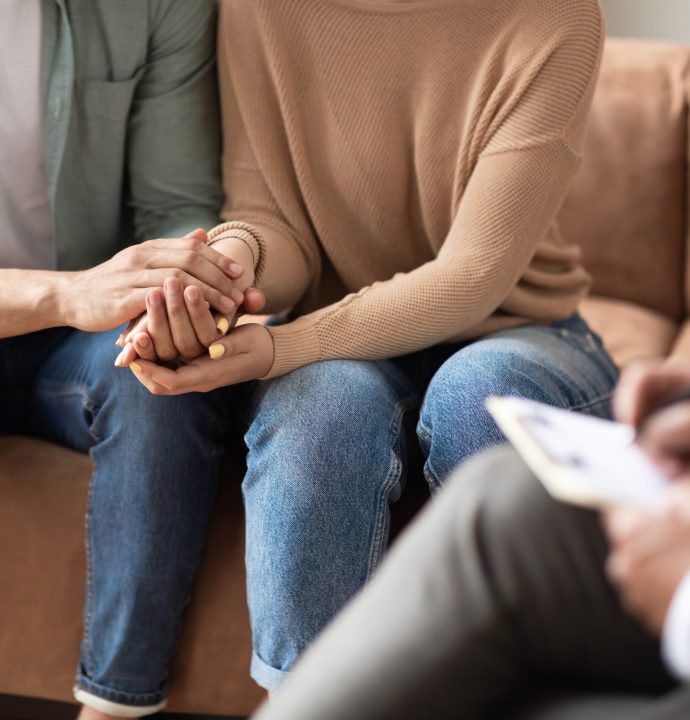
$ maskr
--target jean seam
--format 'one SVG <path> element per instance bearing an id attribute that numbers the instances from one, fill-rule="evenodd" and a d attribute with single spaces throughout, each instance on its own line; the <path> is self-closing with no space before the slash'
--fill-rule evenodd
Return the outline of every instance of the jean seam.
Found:
<path id="1" fill-rule="evenodd" d="M 92 676 L 95 663 L 91 630 L 93 615 L 93 575 L 91 539 L 92 504 L 93 500 L 94 478 L 96 473 L 95 460 L 92 453 L 90 453 L 93 469 L 89 489 L 87 501 L 87 511 L 85 517 L 85 528 L 86 536 L 85 540 L 86 560 L 86 604 L 84 616 L 84 633 L 86 649 L 87 674 Z"/>
<path id="2" fill-rule="evenodd" d="M 383 544 L 386 533 L 386 513 L 381 511 L 391 490 L 400 479 L 402 471 L 402 462 L 395 450 L 395 445 L 399 438 L 402 427 L 404 415 L 415 407 L 415 398 L 411 396 L 397 402 L 394 407 L 389 439 L 389 443 L 391 450 L 391 461 L 387 475 L 378 499 L 376 511 L 377 522 L 367 567 L 367 574 L 365 582 L 369 581 L 380 562 L 383 552 Z"/>
<path id="3" fill-rule="evenodd" d="M 428 485 L 431 491 L 434 492 L 438 491 L 442 485 L 438 479 L 438 476 L 433 467 L 430 460 L 429 455 L 425 459 L 424 468 L 423 472 Z M 419 440 L 424 442 L 430 447 L 432 440 L 432 435 L 430 431 L 423 422 L 420 416 L 420 419 L 417 424 L 416 433 Z"/>
<path id="4" fill-rule="evenodd" d="M 612 400 L 614 394 L 613 392 L 609 392 L 602 395 L 583 404 L 574 406 L 568 408 L 568 410 L 572 412 L 576 412 L 589 409 L 593 407 Z"/>

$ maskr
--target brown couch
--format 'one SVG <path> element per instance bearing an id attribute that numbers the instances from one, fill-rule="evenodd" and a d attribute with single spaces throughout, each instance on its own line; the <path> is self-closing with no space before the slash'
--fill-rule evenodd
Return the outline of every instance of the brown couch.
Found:
<path id="1" fill-rule="evenodd" d="M 687 255 L 690 242 L 689 137 L 690 49 L 630 42 L 611 41 L 608 46 L 592 119 L 585 164 L 561 215 L 563 233 L 581 244 L 595 280 L 592 297 L 583 304 L 582 313 L 602 335 L 617 361 L 623 366 L 634 359 L 669 355 L 690 361 L 690 281 Z M 90 469 L 89 458 L 35 440 L 0 438 L 0 693 L 70 701 L 81 627 L 82 580 L 84 571 L 83 520 Z M 211 531 L 205 562 L 190 609 L 172 674 L 169 710 L 241 716 L 251 712 L 263 694 L 248 678 L 250 639 L 244 593 L 242 510 L 239 491 L 241 467 L 234 468 L 223 487 Z M 563 718 L 558 705 L 546 713 Z"/>

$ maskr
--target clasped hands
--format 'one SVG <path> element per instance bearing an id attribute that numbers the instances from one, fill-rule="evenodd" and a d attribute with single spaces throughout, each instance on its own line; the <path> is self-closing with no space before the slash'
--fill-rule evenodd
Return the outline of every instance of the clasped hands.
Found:
<path id="1" fill-rule="evenodd" d="M 273 339 L 263 324 L 250 323 L 235 327 L 240 315 L 260 312 L 266 303 L 263 293 L 253 287 L 254 273 L 252 263 L 232 262 L 231 270 L 234 286 L 229 294 L 231 303 L 225 302 L 222 313 L 215 312 L 199 288 L 193 284 L 184 285 L 178 277 L 167 277 L 162 287 L 149 290 L 145 297 L 146 311 L 132 322 L 116 343 L 122 350 L 114 363 L 120 367 L 129 367 L 141 383 L 154 395 L 175 395 L 193 392 L 207 392 L 217 388 L 259 378 L 267 374 L 273 363 Z M 196 237 L 205 239 L 205 233 L 195 231 Z"/>

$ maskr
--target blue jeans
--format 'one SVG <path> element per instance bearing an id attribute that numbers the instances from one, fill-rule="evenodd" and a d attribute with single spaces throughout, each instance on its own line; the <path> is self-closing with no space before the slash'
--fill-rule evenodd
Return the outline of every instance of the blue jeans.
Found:
<path id="1" fill-rule="evenodd" d="M 505 440 L 484 407 L 484 400 L 491 395 L 518 395 L 574 410 L 608 417 L 617 371 L 598 339 L 578 315 L 550 326 L 531 325 L 500 332 L 463 346 L 438 346 L 409 356 L 381 362 L 335 361 L 312 364 L 282 377 L 254 386 L 247 408 L 247 472 L 243 485 L 246 512 L 248 593 L 254 648 L 251 671 L 254 679 L 267 690 L 276 689 L 299 656 L 335 614 L 375 572 L 387 542 L 391 503 L 400 497 L 414 434 L 405 432 L 405 427 L 418 418 L 415 435 L 425 458 L 424 473 L 434 491 L 457 465 L 473 454 Z"/>
<path id="2" fill-rule="evenodd" d="M 78 698 L 97 707 L 100 701 L 118 704 L 104 708 L 123 715 L 122 706 L 136 706 L 149 713 L 164 702 L 169 660 L 201 557 L 208 518 L 215 497 L 221 458 L 226 446 L 223 396 L 220 392 L 165 398 L 151 396 L 127 370 L 113 367 L 118 333 L 90 334 L 67 329 L 56 329 L 0 341 L 0 433 L 36 436 L 91 454 L 95 468 L 90 490 L 86 523 L 88 571 L 85 598 L 85 630 L 77 682 Z"/>

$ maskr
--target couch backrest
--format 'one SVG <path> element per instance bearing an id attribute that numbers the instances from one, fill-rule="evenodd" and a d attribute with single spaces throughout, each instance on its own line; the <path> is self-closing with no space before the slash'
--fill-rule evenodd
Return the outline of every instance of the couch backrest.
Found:
<path id="1" fill-rule="evenodd" d="M 690 48 L 637 41 L 608 40 L 593 106 L 583 165 L 559 218 L 563 234 L 582 246 L 587 267 L 594 277 L 593 294 L 633 302 L 678 319 L 686 317 L 689 303 L 684 289 L 690 285 L 685 269 L 690 241 L 690 185 L 689 181 L 690 125 Z"/>

